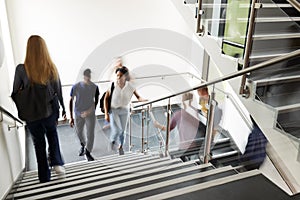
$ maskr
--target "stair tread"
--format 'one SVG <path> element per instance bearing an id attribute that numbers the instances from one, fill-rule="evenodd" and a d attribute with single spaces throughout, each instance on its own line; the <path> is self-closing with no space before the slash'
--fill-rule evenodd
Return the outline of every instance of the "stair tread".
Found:
<path id="1" fill-rule="evenodd" d="M 292 82 L 296 81 L 300 81 L 300 75 L 296 75 L 294 76 L 290 76 L 278 77 L 272 78 L 264 77 L 263 79 L 259 79 L 254 81 L 258 87 L 259 86 L 260 86 L 268 84 L 268 85 L 273 84 L 278 84 L 285 83 L 287 81 L 289 82 L 294 81 Z"/>
<path id="2" fill-rule="evenodd" d="M 290 17 L 286 16 L 288 17 L 264 17 L 256 18 L 256 20 L 254 20 L 258 23 L 271 22 L 277 23 L 275 22 L 287 22 L 292 21 L 290 22 L 296 21 L 300 21 L 300 17 Z"/>
<path id="3" fill-rule="evenodd" d="M 270 34 L 256 34 L 253 36 L 254 40 L 268 40 L 281 39 L 285 39 L 300 38 L 300 33 L 296 32 L 294 33 L 286 33 L 272 34 L 268 33 Z"/>
<path id="4" fill-rule="evenodd" d="M 299 50 L 295 47 L 292 49 L 277 49 L 269 50 L 267 54 L 265 51 L 263 52 L 256 51 L 251 53 L 250 58 L 251 59 L 263 59 L 265 60 L 280 56 L 282 56 L 291 52 L 294 50 Z"/>

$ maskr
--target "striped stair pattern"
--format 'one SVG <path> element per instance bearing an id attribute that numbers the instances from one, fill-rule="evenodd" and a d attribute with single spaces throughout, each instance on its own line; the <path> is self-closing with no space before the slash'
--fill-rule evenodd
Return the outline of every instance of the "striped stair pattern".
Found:
<path id="1" fill-rule="evenodd" d="M 205 191 L 210 188 L 219 187 L 223 185 L 237 184 L 236 181 L 243 181 L 247 179 L 255 178 L 259 177 L 265 179 L 257 170 L 239 174 L 232 166 L 221 167 L 216 169 L 211 163 L 198 165 L 193 161 L 183 162 L 179 159 L 161 158 L 157 156 L 127 153 L 123 156 L 113 155 L 99 158 L 98 160 L 91 162 L 80 162 L 66 165 L 66 179 L 59 179 L 53 174 L 53 180 L 47 183 L 39 183 L 36 171 L 25 172 L 21 178 L 16 183 L 9 194 L 6 199 L 54 199 L 58 200 L 63 199 L 143 199 L 166 199 L 171 198 L 184 199 L 199 199 L 199 194 L 201 197 L 201 191 Z M 273 189 L 278 189 L 276 186 L 272 185 Z"/>

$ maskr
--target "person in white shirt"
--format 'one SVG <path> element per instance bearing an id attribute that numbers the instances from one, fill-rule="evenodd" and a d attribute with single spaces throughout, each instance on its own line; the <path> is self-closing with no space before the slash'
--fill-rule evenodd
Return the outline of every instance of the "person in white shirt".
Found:
<path id="1" fill-rule="evenodd" d="M 115 73 L 116 73 L 117 78 L 113 86 L 113 90 L 109 89 L 106 93 L 104 102 L 105 118 L 110 123 L 111 129 L 111 135 L 110 142 L 111 140 L 112 150 L 117 141 L 119 137 L 119 154 L 122 155 L 124 154 L 123 148 L 125 137 L 125 130 L 127 125 L 129 114 L 129 106 L 133 93 L 139 101 L 146 101 L 138 95 L 134 86 L 130 80 L 130 77 L 128 68 L 124 66 L 121 67 L 116 69 Z"/>

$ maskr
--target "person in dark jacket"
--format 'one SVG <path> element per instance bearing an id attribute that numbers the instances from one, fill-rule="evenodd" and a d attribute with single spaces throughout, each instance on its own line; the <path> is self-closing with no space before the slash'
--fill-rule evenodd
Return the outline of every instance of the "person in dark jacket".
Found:
<path id="1" fill-rule="evenodd" d="M 28 39 L 26 55 L 24 64 L 18 65 L 16 69 L 13 87 L 13 94 L 17 93 L 24 88 L 31 84 L 47 85 L 53 96 L 57 96 L 63 111 L 62 115 L 66 120 L 66 116 L 61 89 L 61 85 L 57 68 L 51 59 L 44 39 L 37 35 L 33 35 Z M 51 163 L 51 167 L 53 167 L 58 176 L 62 178 L 65 177 L 65 170 L 63 166 L 64 164 L 61 154 L 59 145 L 59 141 L 57 133 L 57 123 L 59 108 L 57 110 L 53 107 L 51 114 L 43 118 L 32 121 L 27 121 L 27 126 L 31 134 L 34 144 L 38 167 L 38 174 L 40 182 L 46 182 L 50 181 L 51 175 L 48 161 L 45 136 L 46 136 L 49 148 L 49 152 Z M 43 115 L 43 113 L 35 113 L 35 115 L 39 116 Z M 50 104 L 55 102 L 48 101 Z"/>
<path id="2" fill-rule="evenodd" d="M 248 141 L 245 150 L 244 154 L 241 157 L 241 161 L 244 166 L 245 169 L 248 170 L 259 169 L 259 168 L 263 163 L 265 159 L 266 155 L 266 151 L 267 139 L 255 121 L 252 116 L 250 116 L 253 126 L 252 130 L 248 137 Z"/>

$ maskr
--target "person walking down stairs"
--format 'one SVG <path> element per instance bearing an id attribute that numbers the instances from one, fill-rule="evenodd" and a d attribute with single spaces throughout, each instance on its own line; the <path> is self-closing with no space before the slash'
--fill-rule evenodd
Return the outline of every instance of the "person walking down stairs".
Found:
<path id="1" fill-rule="evenodd" d="M 44 39 L 37 35 L 33 35 L 28 39 L 26 55 L 24 64 L 21 64 L 17 66 L 15 74 L 12 97 L 17 106 L 19 118 L 25 121 L 33 139 L 38 167 L 38 175 L 40 183 L 48 182 L 51 178 L 51 174 L 47 157 L 46 143 L 45 136 L 47 137 L 48 147 L 49 145 L 50 164 L 60 178 L 65 178 L 65 173 L 64 162 L 60 151 L 59 140 L 57 133 L 57 123 L 59 108 L 59 101 L 63 110 L 63 117 L 66 121 L 66 117 L 61 90 L 61 85 L 57 68 L 51 59 Z"/>
<path id="2" fill-rule="evenodd" d="M 92 149 L 93 151 L 94 139 L 95 124 L 96 122 L 95 109 L 98 103 L 99 99 L 99 91 L 98 86 L 91 81 L 91 69 L 86 69 L 83 74 L 84 76 L 84 80 L 75 84 L 71 90 L 70 96 L 71 96 L 69 108 L 70 108 L 70 127 L 74 127 L 75 124 L 75 129 L 81 145 L 79 152 L 79 156 L 86 156 L 87 161 L 93 161 L 94 157 L 91 155 Z M 75 115 L 75 121 L 73 115 L 73 101 L 75 97 L 75 105 L 74 109 Z M 86 125 L 86 135 L 85 137 L 84 130 L 84 125 Z"/>

